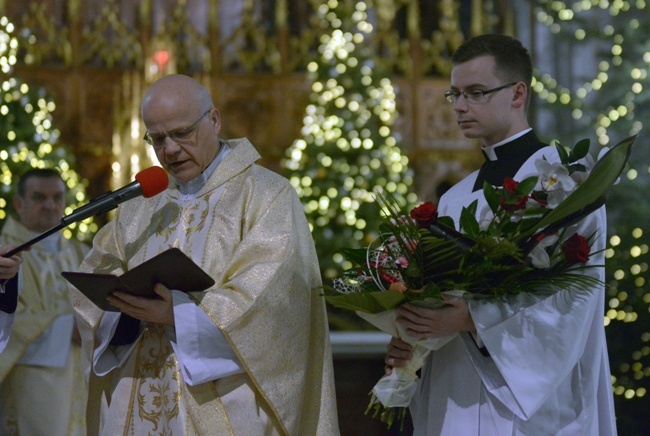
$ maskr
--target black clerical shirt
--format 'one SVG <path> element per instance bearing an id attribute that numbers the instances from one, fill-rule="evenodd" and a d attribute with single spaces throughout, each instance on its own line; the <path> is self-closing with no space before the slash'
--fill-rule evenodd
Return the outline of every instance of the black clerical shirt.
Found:
<path id="1" fill-rule="evenodd" d="M 540 149 L 548 145 L 540 141 L 532 130 L 512 141 L 494 148 L 497 158 L 496 160 L 490 160 L 485 152 L 483 152 L 486 159 L 479 171 L 473 190 L 474 191 L 481 189 L 486 181 L 490 184 L 496 186 L 502 186 L 504 178 L 508 177 L 512 178 L 526 161 L 536 152 Z"/>
<path id="2" fill-rule="evenodd" d="M 533 131 L 531 130 L 510 142 L 501 145 L 493 149 L 497 159 L 491 159 L 485 151 L 483 151 L 486 160 L 479 170 L 473 189 L 474 192 L 482 188 L 485 181 L 494 186 L 502 186 L 505 178 L 508 177 L 513 178 L 517 172 L 530 157 L 536 152 L 547 145 L 539 140 Z M 488 350 L 484 347 L 478 347 L 483 356 L 489 356 Z"/>

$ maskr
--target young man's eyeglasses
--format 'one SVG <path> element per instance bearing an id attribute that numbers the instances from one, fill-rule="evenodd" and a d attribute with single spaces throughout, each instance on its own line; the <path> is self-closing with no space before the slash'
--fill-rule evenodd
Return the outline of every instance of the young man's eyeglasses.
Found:
<path id="1" fill-rule="evenodd" d="M 160 133 L 150 134 L 147 130 L 143 138 L 146 142 L 156 148 L 164 147 L 166 137 L 169 137 L 173 141 L 177 143 L 184 144 L 190 143 L 193 140 L 192 133 L 196 128 L 204 117 L 210 113 L 212 109 L 209 109 L 201 115 L 201 117 L 189 127 L 181 128 L 165 133 Z"/>
<path id="2" fill-rule="evenodd" d="M 483 103 L 487 101 L 486 95 L 511 87 L 515 85 L 520 82 L 513 82 L 491 89 L 485 90 L 481 90 L 477 89 L 465 91 L 449 90 L 444 93 L 446 100 L 451 103 L 456 103 L 460 97 L 462 95 L 466 102 L 472 104 Z"/>

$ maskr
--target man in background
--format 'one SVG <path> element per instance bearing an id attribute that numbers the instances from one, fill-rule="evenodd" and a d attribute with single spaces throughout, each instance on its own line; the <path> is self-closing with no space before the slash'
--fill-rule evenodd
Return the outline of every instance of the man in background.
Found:
<path id="1" fill-rule="evenodd" d="M 87 395 L 83 375 L 81 354 L 68 283 L 60 275 L 61 271 L 77 270 L 89 248 L 77 241 L 67 240 L 58 232 L 32 246 L 30 250 L 22 254 L 24 260 L 21 270 L 22 285 L 10 338 L 0 360 L 1 402 L 0 435 L 85 435 L 84 414 Z M 13 202 L 17 218 L 9 217 L 2 228 L 2 242 L 18 245 L 28 241 L 45 231 L 59 224 L 64 215 L 66 203 L 66 187 L 58 172 L 51 169 L 31 169 L 21 176 Z"/>

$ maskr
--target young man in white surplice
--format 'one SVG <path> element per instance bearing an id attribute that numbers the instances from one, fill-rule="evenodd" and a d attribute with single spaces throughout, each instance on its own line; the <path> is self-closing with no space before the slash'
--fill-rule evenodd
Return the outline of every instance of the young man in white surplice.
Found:
<path id="1" fill-rule="evenodd" d="M 448 297 L 445 308 L 433 310 L 406 305 L 397 310 L 400 322 L 413 336 L 430 337 L 457 335 L 447 345 L 431 353 L 422 371 L 418 390 L 410 405 L 416 435 L 609 435 L 616 434 L 612 392 L 603 320 L 605 285 L 581 291 L 562 290 L 541 296 L 530 293 L 491 299 Z M 483 200 L 482 187 L 484 182 L 501 187 L 506 176 L 519 180 L 536 173 L 535 161 L 543 156 L 557 162 L 557 151 L 539 140 L 528 124 L 527 111 L 531 90 L 532 64 L 528 52 L 518 40 L 504 35 L 484 35 L 469 39 L 452 56 L 451 88 L 445 95 L 455 111 L 457 122 L 465 137 L 481 140 L 485 164 L 454 186 L 440 199 L 439 214 L 458 219 L 462 208 L 476 199 Z M 602 266 L 590 269 L 590 274 L 604 281 L 605 213 L 604 207 L 589 215 L 579 224 L 580 234 L 595 235 L 589 264 Z M 390 373 L 393 367 L 402 367 L 411 357 L 411 346 L 394 337 L 388 348 L 386 372 Z"/>

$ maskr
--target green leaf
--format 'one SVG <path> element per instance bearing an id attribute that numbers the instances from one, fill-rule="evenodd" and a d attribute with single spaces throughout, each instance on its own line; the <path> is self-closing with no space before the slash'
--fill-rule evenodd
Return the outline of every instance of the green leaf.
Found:
<path id="1" fill-rule="evenodd" d="M 353 249 L 355 248 L 341 248 L 339 251 L 344 257 L 355 265 L 365 265 L 367 257 L 367 249 L 365 248 Z"/>
<path id="2" fill-rule="evenodd" d="M 520 182 L 516 189 L 516 193 L 520 195 L 527 195 L 531 193 L 537 184 L 538 179 L 538 176 L 528 177 Z"/>
<path id="3" fill-rule="evenodd" d="M 378 228 L 380 233 L 382 234 L 387 233 L 394 234 L 395 232 L 395 226 L 391 225 L 392 224 L 381 222 L 383 223 L 380 223 Z"/>
<path id="4" fill-rule="evenodd" d="M 422 244 L 424 253 L 423 260 L 423 279 L 427 281 L 438 279 L 441 275 L 454 274 L 458 268 L 463 257 L 466 252 L 459 247 L 455 240 L 447 240 L 435 237 L 430 236 L 422 238 Z"/>
<path id="5" fill-rule="evenodd" d="M 539 207 L 532 207 L 525 209 L 523 214 L 522 219 L 539 219 L 543 217 L 543 216 L 550 210 L 545 208 Z"/>
<path id="6" fill-rule="evenodd" d="M 496 212 L 499 206 L 499 196 L 495 188 L 490 184 L 484 181 L 483 188 L 484 195 L 488 205 L 493 213 L 497 213 Z"/>
<path id="7" fill-rule="evenodd" d="M 549 209 L 541 208 L 532 208 L 532 207 L 525 210 L 519 225 L 520 233 L 527 230 L 534 226 L 543 218 L 545 214 L 549 212 Z"/>
<path id="8" fill-rule="evenodd" d="M 412 278 L 418 278 L 422 276 L 422 272 L 420 267 L 414 262 L 411 263 L 409 263 L 408 268 L 407 266 L 405 270 L 402 270 L 402 274 L 407 277 Z"/>
<path id="9" fill-rule="evenodd" d="M 556 144 L 556 148 L 558 152 L 562 164 L 569 164 L 569 156 L 566 150 L 563 145 L 558 142 Z"/>
<path id="10" fill-rule="evenodd" d="M 438 222 L 444 226 L 451 229 L 455 229 L 455 223 L 453 219 L 451 217 L 447 216 L 441 216 L 438 218 Z"/>
<path id="11" fill-rule="evenodd" d="M 475 238 L 478 234 L 480 230 L 478 222 L 475 216 L 476 202 L 468 207 L 463 209 L 461 213 L 460 222 L 460 226 L 463 231 L 471 238 Z M 475 205 L 472 209 L 472 205 Z M 471 210 L 474 209 L 474 211 Z"/>
<path id="12" fill-rule="evenodd" d="M 596 164 L 587 179 L 573 192 L 535 226 L 522 234 L 522 238 L 527 239 L 537 231 L 557 223 L 561 220 L 579 213 L 583 210 L 587 211 L 601 201 L 619 176 L 628 161 L 632 146 L 638 135 L 633 135 L 623 140 L 611 148 Z"/>
<path id="13" fill-rule="evenodd" d="M 502 233 L 507 235 L 512 234 L 514 234 L 516 230 L 519 226 L 519 224 L 515 222 L 511 222 L 509 221 L 507 222 L 506 222 L 501 225 L 501 229 Z"/>
<path id="14" fill-rule="evenodd" d="M 466 207 L 469 213 L 470 213 L 474 216 L 476 215 L 478 200 L 474 200 L 473 202 Z"/>
<path id="15" fill-rule="evenodd" d="M 347 310 L 358 311 L 369 313 L 377 313 L 392 309 L 400 305 L 404 300 L 404 295 L 396 291 L 377 291 L 373 292 L 359 292 L 335 295 L 326 295 L 324 298 L 329 304 L 335 307 Z"/>
<path id="16" fill-rule="evenodd" d="M 572 164 L 568 167 L 570 174 L 571 174 L 575 172 L 585 172 L 587 171 L 585 166 L 582 164 Z"/>
<path id="17" fill-rule="evenodd" d="M 574 147 L 569 156 L 569 163 L 573 163 L 585 157 L 589 151 L 590 145 L 590 139 L 586 138 L 579 141 Z"/>

